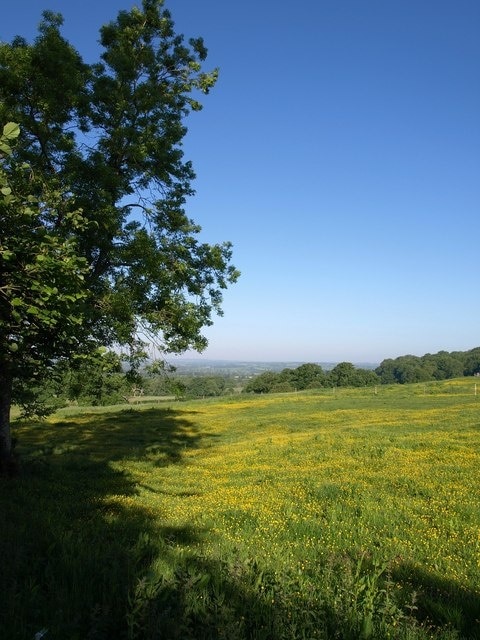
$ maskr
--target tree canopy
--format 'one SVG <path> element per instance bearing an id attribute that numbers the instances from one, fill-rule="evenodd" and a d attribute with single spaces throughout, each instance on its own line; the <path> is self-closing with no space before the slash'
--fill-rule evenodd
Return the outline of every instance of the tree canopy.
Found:
<path id="1" fill-rule="evenodd" d="M 352 363 L 344 362 L 338 364 L 330 371 L 324 372 L 320 365 L 313 363 L 305 363 L 294 369 L 287 368 L 280 372 L 266 371 L 252 378 L 245 387 L 244 392 L 249 393 L 263 393 L 286 392 L 329 387 L 351 387 L 372 386 L 379 382 L 377 374 L 370 370 L 355 367 Z"/>
<path id="2" fill-rule="evenodd" d="M 385 359 L 376 370 L 381 382 L 385 384 L 398 383 L 402 384 L 435 380 L 440 380 L 480 374 L 480 347 L 464 352 L 451 352 L 441 351 L 435 354 L 426 354 L 422 356 L 406 355 L 393 359 Z"/>
<path id="3" fill-rule="evenodd" d="M 187 131 L 183 120 L 190 112 L 201 110 L 200 95 L 208 93 L 215 83 L 219 72 L 202 70 L 207 52 L 201 37 L 187 41 L 175 32 L 173 21 L 162 0 L 143 0 L 142 7 L 122 12 L 99 32 L 102 52 L 97 63 L 87 64 L 61 33 L 62 16 L 46 11 L 33 44 L 20 37 L 0 45 L 0 122 L 6 125 L 1 143 L 0 260 L 0 453 L 4 458 L 10 451 L 8 416 L 12 394 L 18 393 L 31 379 L 71 353 L 88 352 L 101 345 L 127 347 L 133 356 L 143 335 L 155 339 L 165 352 L 181 352 L 189 348 L 201 350 L 208 344 L 202 332 L 221 311 L 222 291 L 239 276 L 231 261 L 231 243 L 207 244 L 199 240 L 200 227 L 185 212 L 186 199 L 194 194 L 192 182 L 195 176 L 191 162 L 183 158 L 182 141 Z"/>

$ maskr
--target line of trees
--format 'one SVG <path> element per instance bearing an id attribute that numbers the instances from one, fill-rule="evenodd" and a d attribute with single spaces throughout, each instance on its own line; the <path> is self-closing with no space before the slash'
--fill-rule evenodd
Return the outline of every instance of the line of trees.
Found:
<path id="1" fill-rule="evenodd" d="M 423 382 L 433 380 L 441 380 L 465 376 L 472 376 L 480 373 L 480 347 L 464 352 L 453 352 L 441 351 L 436 354 L 426 354 L 422 356 L 405 355 L 394 359 L 385 359 L 375 371 L 382 384 Z"/>
<path id="2" fill-rule="evenodd" d="M 341 362 L 328 372 L 316 363 L 307 363 L 294 368 L 285 368 L 280 371 L 265 371 L 255 376 L 219 373 L 177 373 L 173 367 L 157 362 L 139 370 L 127 370 L 120 354 L 101 348 L 88 357 L 77 356 L 68 361 L 62 360 L 58 361 L 55 373 L 51 378 L 39 381 L 30 388 L 32 413 L 39 414 L 47 407 L 54 409 L 73 402 L 83 405 L 100 405 L 121 403 L 134 394 L 132 389 L 141 389 L 144 396 L 174 396 L 179 399 L 217 397 L 239 393 L 275 393 L 337 387 L 371 387 L 382 384 L 400 384 L 440 380 L 480 374 L 480 347 L 469 351 L 448 353 L 444 351 L 419 357 L 410 355 L 385 360 L 374 370 L 359 368 L 348 362 Z"/>
<path id="3" fill-rule="evenodd" d="M 466 376 L 480 375 L 480 347 L 464 352 L 453 352 L 441 351 L 436 354 L 426 354 L 422 356 L 405 355 L 394 359 L 385 359 L 374 371 L 355 367 L 351 362 L 341 362 L 328 372 L 324 371 L 320 365 L 311 363 L 302 365 L 295 369 L 286 368 L 280 372 L 267 371 L 251 379 L 243 390 L 248 393 L 270 393 L 330 387 L 353 387 L 374 386 L 378 384 L 402 384 L 456 378 Z"/>
<path id="4" fill-rule="evenodd" d="M 266 371 L 249 381 L 244 390 L 247 393 L 269 393 L 282 392 L 329 387 L 351 387 L 372 386 L 379 383 L 378 375 L 372 370 L 357 368 L 350 362 L 341 362 L 328 372 L 324 371 L 320 365 L 312 363 L 303 364 L 294 369 L 286 368 L 279 372 Z"/>

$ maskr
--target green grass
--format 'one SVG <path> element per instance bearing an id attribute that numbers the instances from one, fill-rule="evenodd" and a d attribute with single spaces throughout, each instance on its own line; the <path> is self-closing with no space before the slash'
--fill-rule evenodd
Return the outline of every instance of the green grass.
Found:
<path id="1" fill-rule="evenodd" d="M 1 635 L 9 640 L 32 639 L 43 629 L 47 640 L 110 638 L 127 639 L 200 639 L 401 638 L 406 640 L 480 638 L 480 499 L 478 488 L 480 453 L 479 397 L 475 396 L 473 379 L 420 385 L 328 390 L 255 397 L 243 397 L 90 409 L 69 407 L 43 423 L 15 423 L 23 469 L 21 477 L 0 483 Z"/>

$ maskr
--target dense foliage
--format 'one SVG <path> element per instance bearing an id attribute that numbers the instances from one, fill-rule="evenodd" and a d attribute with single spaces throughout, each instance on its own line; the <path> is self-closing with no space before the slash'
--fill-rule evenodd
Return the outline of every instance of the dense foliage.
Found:
<path id="1" fill-rule="evenodd" d="M 0 152 L 3 156 L 0 174 L 0 391 L 2 422 L 6 423 L 13 380 L 15 384 L 13 392 L 15 398 L 31 406 L 38 397 L 35 393 L 42 370 L 42 365 L 80 348 L 89 342 L 82 329 L 83 306 L 88 294 L 85 288 L 85 280 L 88 275 L 88 263 L 80 254 L 76 234 L 83 231 L 87 223 L 81 211 L 75 207 L 72 198 L 63 196 L 53 183 L 47 183 L 27 164 L 13 157 L 12 144 L 21 132 L 16 123 L 7 123 L 0 138 Z M 7 444 L 5 432 L 0 429 L 0 453 Z"/>
<path id="2" fill-rule="evenodd" d="M 211 324 L 213 313 L 221 313 L 222 291 L 239 276 L 231 262 L 231 243 L 211 245 L 198 241 L 200 227 L 185 214 L 184 205 L 191 194 L 194 175 L 191 163 L 183 158 L 184 119 L 190 112 L 202 109 L 198 97 L 209 92 L 217 78 L 217 70 L 206 72 L 201 69 L 208 53 L 201 38 L 185 40 L 176 34 L 170 13 L 163 8 L 163 0 L 143 0 L 141 7 L 122 12 L 100 30 L 101 57 L 95 64 L 86 64 L 77 51 L 61 34 L 62 16 L 46 11 L 33 44 L 18 36 L 10 43 L 0 43 L 0 123 L 7 125 L 0 147 L 2 177 L 0 205 L 0 457 L 9 456 L 10 442 L 8 413 L 12 397 L 23 401 L 23 390 L 34 388 L 35 377 L 45 378 L 53 364 L 72 354 L 94 352 L 98 346 L 123 345 L 135 359 L 142 337 L 154 339 L 164 352 L 181 352 L 189 348 L 201 350 L 207 345 L 202 328 Z"/>
<path id="3" fill-rule="evenodd" d="M 266 371 L 252 378 L 244 388 L 244 392 L 263 393 L 285 392 L 328 387 L 353 387 L 374 386 L 378 384 L 410 383 L 449 379 L 466 376 L 480 375 L 480 347 L 464 352 L 451 352 L 441 351 L 436 354 L 427 354 L 421 357 L 409 355 L 384 360 L 374 371 L 356 367 L 351 362 L 341 362 L 329 371 L 324 371 L 320 365 L 311 363 L 302 365 L 295 369 L 286 368 L 280 372 Z"/>
<path id="4" fill-rule="evenodd" d="M 465 376 L 472 376 L 480 373 L 480 346 L 471 350 L 463 352 L 451 352 L 441 351 L 436 354 L 426 354 L 422 356 L 405 355 L 397 358 L 384 360 L 376 370 L 381 382 L 385 384 L 396 383 L 406 383 L 423 382 L 431 380 L 441 380 Z"/>
<path id="5" fill-rule="evenodd" d="M 379 383 L 378 376 L 371 370 L 356 368 L 351 362 L 342 362 L 326 373 L 320 365 L 311 363 L 302 364 L 295 369 L 286 368 L 280 372 L 267 371 L 254 377 L 245 387 L 244 392 L 264 393 L 287 392 L 328 387 L 352 387 L 371 386 Z"/>

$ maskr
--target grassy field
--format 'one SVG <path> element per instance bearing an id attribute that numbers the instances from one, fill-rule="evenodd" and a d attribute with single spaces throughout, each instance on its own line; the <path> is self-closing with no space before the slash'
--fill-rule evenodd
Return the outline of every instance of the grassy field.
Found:
<path id="1" fill-rule="evenodd" d="M 0 482 L 0 636 L 8 640 L 179 639 L 367 639 L 480 638 L 480 396 L 475 396 L 473 378 L 432 384 L 247 397 L 92 409 L 68 408 L 42 423 L 16 424 L 23 469 L 21 478 Z"/>

